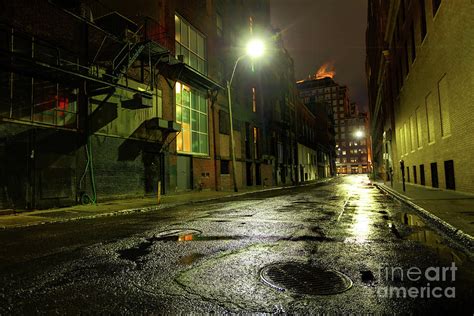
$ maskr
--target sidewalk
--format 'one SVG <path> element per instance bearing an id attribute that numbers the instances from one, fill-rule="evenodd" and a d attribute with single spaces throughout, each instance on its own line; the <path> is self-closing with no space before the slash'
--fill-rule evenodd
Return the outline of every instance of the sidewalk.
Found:
<path id="1" fill-rule="evenodd" d="M 393 184 L 393 189 L 390 185 L 390 182 L 373 182 L 377 187 L 383 191 L 392 195 L 396 198 L 407 204 L 416 210 L 424 217 L 432 221 L 437 227 L 468 246 L 474 250 L 474 195 L 471 195 L 448 190 L 443 190 L 406 183 L 406 191 L 403 193 L 402 184 L 398 182 Z"/>
<path id="2" fill-rule="evenodd" d="M 256 187 L 241 189 L 237 193 L 230 191 L 195 191 L 170 194 L 161 196 L 159 205 L 156 197 L 129 199 L 124 199 L 100 202 L 96 205 L 76 205 L 68 207 L 53 209 L 29 211 L 21 210 L 16 210 L 0 211 L 0 229 L 14 228 L 44 224 L 48 223 L 69 221 L 88 218 L 93 218 L 140 212 L 152 211 L 200 201 L 209 201 L 223 198 L 232 197 L 253 193 L 271 191 L 311 185 L 332 180 L 333 178 L 327 178 L 293 186 L 293 185 L 264 188 L 256 188 Z"/>

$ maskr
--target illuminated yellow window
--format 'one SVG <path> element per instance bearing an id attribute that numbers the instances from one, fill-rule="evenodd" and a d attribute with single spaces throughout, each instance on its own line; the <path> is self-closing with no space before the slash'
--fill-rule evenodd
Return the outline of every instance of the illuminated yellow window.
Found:
<path id="1" fill-rule="evenodd" d="M 254 88 L 252 88 L 252 110 L 255 114 L 257 106 L 256 101 L 256 89 Z"/>
<path id="2" fill-rule="evenodd" d="M 177 82 L 176 87 L 176 122 L 181 123 L 181 133 L 179 133 L 176 139 L 178 152 L 193 153 L 193 154 L 208 155 L 209 151 L 208 136 L 208 113 L 207 100 L 204 94 L 181 83 Z"/>

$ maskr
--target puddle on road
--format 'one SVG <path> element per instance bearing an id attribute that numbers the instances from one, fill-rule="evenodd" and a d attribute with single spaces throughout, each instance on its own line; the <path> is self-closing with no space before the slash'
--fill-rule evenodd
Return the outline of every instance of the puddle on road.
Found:
<path id="1" fill-rule="evenodd" d="M 205 257 L 205 255 L 201 253 L 192 253 L 192 254 L 185 256 L 181 257 L 179 261 L 180 264 L 186 265 L 190 265 L 194 263 L 196 261 L 204 257 Z"/>
<path id="2" fill-rule="evenodd" d="M 135 262 L 139 261 L 140 258 L 147 255 L 151 252 L 150 248 L 152 244 L 152 242 L 145 242 L 141 243 L 137 246 L 132 248 L 124 249 L 117 251 L 118 255 L 119 253 L 119 258 L 122 259 Z"/>
<path id="3" fill-rule="evenodd" d="M 402 237 L 399 232 L 395 225 L 396 224 L 394 224 L 390 222 L 389 224 L 388 222 L 388 225 L 391 231 L 395 236 L 398 239 L 402 239 Z"/>
<path id="4" fill-rule="evenodd" d="M 178 242 L 201 241 L 215 241 L 238 240 L 244 238 L 243 236 L 203 236 L 200 231 L 194 230 L 175 230 L 171 231 L 167 231 L 146 239 L 145 241 L 138 244 L 137 246 L 130 248 L 118 250 L 119 258 L 131 261 L 136 262 L 140 261 L 140 258 L 148 255 L 151 251 L 151 246 L 156 242 Z"/>
<path id="5" fill-rule="evenodd" d="M 279 239 L 282 241 L 297 241 L 295 242 L 302 241 L 321 242 L 326 242 L 335 241 L 335 239 L 333 238 L 328 237 L 324 236 L 314 236 L 304 235 L 302 236 L 301 236 L 286 238 Z"/>
<path id="6" fill-rule="evenodd" d="M 448 262 L 454 262 L 458 265 L 462 265 L 462 264 L 467 262 L 471 265 L 473 264 L 465 254 L 450 247 L 443 242 L 444 238 L 432 230 L 428 228 L 423 220 L 418 216 L 413 214 L 405 213 L 401 213 L 401 219 L 402 223 L 412 228 L 418 229 L 405 237 L 408 240 L 415 241 L 434 249 L 438 255 L 440 257 Z"/>

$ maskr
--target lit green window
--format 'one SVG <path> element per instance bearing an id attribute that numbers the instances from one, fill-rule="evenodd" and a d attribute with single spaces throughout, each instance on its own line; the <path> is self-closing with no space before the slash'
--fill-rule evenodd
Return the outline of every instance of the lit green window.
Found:
<path id="1" fill-rule="evenodd" d="M 182 130 L 177 137 L 177 148 L 178 152 L 183 152 L 197 154 L 208 155 L 209 151 L 208 136 L 208 119 L 207 100 L 205 95 L 196 90 L 193 90 L 189 87 L 177 81 L 176 86 L 176 121 L 181 124 Z"/>
<path id="2" fill-rule="evenodd" d="M 175 38 L 176 58 L 182 54 L 183 62 L 200 72 L 207 75 L 206 44 L 206 40 L 204 36 L 180 16 L 175 15 Z"/>

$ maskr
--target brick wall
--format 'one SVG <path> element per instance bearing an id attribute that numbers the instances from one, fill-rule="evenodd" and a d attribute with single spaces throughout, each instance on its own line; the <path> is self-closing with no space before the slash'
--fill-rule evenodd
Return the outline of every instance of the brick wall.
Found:
<path id="1" fill-rule="evenodd" d="M 456 185 L 456 190 L 474 193 L 474 167 L 472 157 L 474 153 L 474 143 L 472 139 L 472 132 L 474 125 L 472 118 L 472 105 L 474 101 L 474 21 L 472 17 L 474 6 L 470 0 L 442 1 L 439 11 L 433 19 L 431 1 L 426 1 L 427 28 L 429 32 L 422 43 L 419 30 L 419 21 L 416 10 L 412 12 L 415 16 L 415 20 L 416 55 L 415 61 L 410 57 L 410 70 L 404 81 L 400 95 L 399 104 L 395 111 L 395 162 L 403 158 L 406 167 L 410 167 L 410 178 L 413 183 L 413 165 L 417 166 L 418 180 L 419 184 L 419 164 L 425 164 L 426 185 L 431 185 L 430 163 L 436 162 L 438 167 L 439 188 L 446 188 L 445 178 L 444 161 L 449 160 L 454 160 L 454 166 Z M 400 129 L 406 125 L 408 130 L 408 140 L 411 140 L 411 117 L 416 118 L 416 111 L 419 106 L 422 111 L 421 121 L 415 129 L 415 134 L 421 126 L 421 138 L 419 144 L 415 144 L 412 148 L 402 152 Z M 434 132 L 434 141 L 428 143 L 428 126 L 425 106 L 428 94 L 431 94 L 433 103 L 432 113 Z M 441 114 L 449 114 L 450 132 L 447 136 L 442 134 Z M 439 83 L 444 76 L 447 87 L 447 96 L 442 95 L 441 109 L 440 104 Z M 400 180 L 400 170 L 397 162 L 394 169 Z M 445 105 L 448 113 L 441 111 Z"/>

